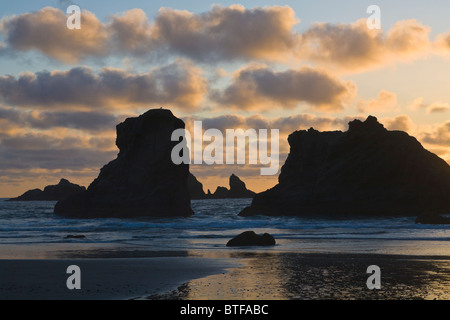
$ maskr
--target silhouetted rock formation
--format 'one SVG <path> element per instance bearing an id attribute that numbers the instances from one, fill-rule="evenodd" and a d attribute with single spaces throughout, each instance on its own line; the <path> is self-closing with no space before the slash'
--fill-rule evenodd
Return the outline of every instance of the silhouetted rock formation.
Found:
<path id="1" fill-rule="evenodd" d="M 230 189 L 220 186 L 219 185 L 213 194 L 208 188 L 206 195 L 203 189 L 203 184 L 199 182 L 195 176 L 191 173 L 189 173 L 188 184 L 189 192 L 191 196 L 191 199 L 197 200 L 200 199 L 215 199 L 238 198 L 252 198 L 256 194 L 252 191 L 247 189 L 245 184 L 240 178 L 233 174 L 230 177 L 229 181 Z"/>
<path id="2" fill-rule="evenodd" d="M 450 224 L 450 218 L 441 216 L 442 215 L 430 213 L 432 214 L 419 215 L 416 219 L 415 222 L 417 224 Z"/>
<path id="3" fill-rule="evenodd" d="M 218 186 L 215 191 L 212 195 L 212 198 L 218 199 L 229 198 L 229 191 L 226 187 Z"/>
<path id="4" fill-rule="evenodd" d="M 188 186 L 189 192 L 191 199 L 202 199 L 206 198 L 206 195 L 203 189 L 203 184 L 197 180 L 197 178 L 191 173 L 189 173 L 188 180 Z"/>
<path id="5" fill-rule="evenodd" d="M 255 194 L 257 194 L 252 191 L 247 189 L 245 184 L 240 178 L 233 174 L 230 176 L 229 183 L 230 187 L 229 196 L 231 198 L 252 198 Z"/>
<path id="6" fill-rule="evenodd" d="M 57 185 L 50 185 L 45 187 L 44 190 L 38 189 L 29 190 L 22 195 L 18 197 L 9 199 L 8 201 L 57 201 L 62 200 L 72 195 L 82 192 L 86 191 L 85 187 L 74 184 L 65 179 L 61 179 Z"/>
<path id="7" fill-rule="evenodd" d="M 297 131 L 289 135 L 290 153 L 280 173 L 278 185 L 255 196 L 251 206 L 244 209 L 239 215 L 246 216 L 261 214 L 270 215 L 313 215 L 322 214 L 332 216 L 358 215 L 363 216 L 382 216 L 421 215 L 429 213 L 450 213 L 450 166 L 443 160 L 434 154 L 424 149 L 416 139 L 401 131 L 388 131 L 373 117 L 369 116 L 365 122 L 355 120 L 349 123 L 349 130 L 345 132 L 319 132 L 311 128 L 307 131 Z"/>
<path id="8" fill-rule="evenodd" d="M 84 192 L 57 203 L 54 212 L 63 216 L 80 217 L 123 217 L 152 216 L 165 217 L 188 216 L 193 214 L 190 204 L 190 198 L 188 188 L 189 164 L 175 165 L 172 161 L 171 156 L 172 148 L 180 142 L 171 140 L 171 136 L 174 130 L 185 127 L 184 122 L 174 116 L 170 110 L 160 109 L 153 109 L 138 117 L 127 119 L 117 126 L 117 135 L 116 144 L 120 151 L 116 159 L 104 166 L 101 170 L 99 175 Z"/>
<path id="9" fill-rule="evenodd" d="M 217 187 L 216 191 L 210 197 L 215 199 L 230 198 L 252 198 L 256 193 L 252 191 L 247 189 L 245 184 L 240 178 L 233 174 L 232 174 L 229 179 L 230 190 L 225 187 Z"/>
<path id="10" fill-rule="evenodd" d="M 265 232 L 263 235 L 258 235 L 253 231 L 247 231 L 242 233 L 227 242 L 226 246 L 232 247 L 241 246 L 275 246 L 276 242 L 273 236 Z"/>

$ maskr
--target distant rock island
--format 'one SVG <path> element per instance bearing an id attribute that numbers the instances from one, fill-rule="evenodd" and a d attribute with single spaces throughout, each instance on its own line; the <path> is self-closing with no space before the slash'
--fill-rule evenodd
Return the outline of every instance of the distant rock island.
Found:
<path id="1" fill-rule="evenodd" d="M 253 198 L 256 193 L 248 189 L 245 184 L 240 178 L 233 174 L 229 177 L 229 183 L 230 189 L 223 187 L 219 186 L 214 193 L 211 193 L 209 189 L 206 195 L 203 189 L 203 186 L 192 173 L 190 173 L 188 181 L 190 196 L 191 194 L 191 199 L 214 199 L 237 198 Z"/>
<path id="2" fill-rule="evenodd" d="M 214 198 L 253 198 L 256 193 L 250 190 L 248 190 L 244 182 L 240 178 L 233 174 L 229 177 L 229 185 L 230 189 L 223 187 L 218 187 L 211 197 Z"/>
<path id="3" fill-rule="evenodd" d="M 18 197 L 10 199 L 6 201 L 57 201 L 62 200 L 68 197 L 78 193 L 86 191 L 86 187 L 74 184 L 65 179 L 61 179 L 57 185 L 50 185 L 45 187 L 44 190 L 38 189 L 29 190 L 22 195 Z"/>
<path id="4" fill-rule="evenodd" d="M 185 125 L 182 120 L 174 116 L 170 110 L 164 109 L 152 109 L 138 117 L 127 119 L 116 127 L 117 135 L 116 144 L 120 151 L 116 159 L 105 165 L 101 170 L 99 175 L 90 185 L 86 191 L 58 202 L 55 207 L 54 212 L 59 215 L 73 217 L 136 217 L 140 216 L 163 217 L 189 216 L 193 214 L 190 204 L 190 198 L 188 188 L 189 164 L 175 165 L 172 161 L 171 156 L 172 148 L 180 142 L 171 140 L 172 132 L 176 129 L 184 129 Z"/>
<path id="5" fill-rule="evenodd" d="M 239 215 L 248 216 L 261 214 L 274 216 L 283 215 L 308 216 L 323 215 L 341 217 L 348 216 L 405 216 L 446 214 L 450 213 L 450 166 L 442 159 L 427 150 L 413 137 L 402 131 L 389 131 L 373 117 L 369 116 L 366 121 L 355 120 L 350 122 L 348 131 L 322 132 L 312 129 L 293 132 L 289 137 L 290 153 L 281 171 L 278 185 L 255 196 L 250 207 L 245 208 Z"/>

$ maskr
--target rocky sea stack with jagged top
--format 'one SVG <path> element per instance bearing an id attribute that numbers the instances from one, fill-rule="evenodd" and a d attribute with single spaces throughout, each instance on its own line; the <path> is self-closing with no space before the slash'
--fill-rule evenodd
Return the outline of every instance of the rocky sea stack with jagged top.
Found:
<path id="1" fill-rule="evenodd" d="M 56 214 L 72 217 L 137 217 L 141 216 L 164 217 L 189 216 L 193 214 L 190 204 L 190 198 L 188 188 L 189 164 L 175 165 L 171 158 L 172 148 L 180 142 L 171 140 L 172 132 L 177 129 L 184 129 L 185 125 L 183 121 L 174 116 L 170 110 L 162 109 L 152 109 L 138 117 L 127 119 L 117 126 L 117 135 L 116 144 L 120 151 L 116 159 L 104 166 L 101 170 L 99 175 L 91 184 L 86 191 L 73 196 L 57 203 L 54 210 Z"/>
<path id="2" fill-rule="evenodd" d="M 256 193 L 248 189 L 247 189 L 246 185 L 239 177 L 234 174 L 232 174 L 229 179 L 229 183 L 230 189 L 223 187 L 219 186 L 216 190 L 210 197 L 216 199 L 223 199 L 227 198 L 231 199 L 244 198 L 253 198 Z"/>
<path id="3" fill-rule="evenodd" d="M 388 131 L 375 117 L 369 116 L 366 121 L 355 120 L 350 122 L 348 131 L 322 132 L 312 129 L 293 132 L 289 137 L 290 153 L 281 171 L 278 185 L 255 196 L 251 205 L 240 212 L 240 216 L 263 215 L 282 215 L 311 216 L 324 215 L 334 217 L 355 216 L 409 216 L 433 214 L 450 214 L 450 166 L 442 159 L 427 150 L 413 137 L 402 131 Z"/>

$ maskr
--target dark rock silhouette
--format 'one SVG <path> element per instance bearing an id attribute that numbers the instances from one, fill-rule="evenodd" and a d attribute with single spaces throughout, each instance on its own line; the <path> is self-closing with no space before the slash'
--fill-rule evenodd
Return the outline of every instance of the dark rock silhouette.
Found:
<path id="1" fill-rule="evenodd" d="M 240 178 L 233 174 L 230 176 L 229 181 L 230 189 L 220 186 L 217 187 L 213 194 L 208 188 L 206 195 L 203 189 L 203 184 L 197 180 L 197 178 L 191 173 L 189 173 L 188 184 L 189 192 L 191 196 L 191 199 L 197 200 L 198 199 L 215 199 L 238 198 L 252 198 L 256 194 L 252 191 L 247 189 L 245 184 Z"/>
<path id="2" fill-rule="evenodd" d="M 6 201 L 57 201 L 62 200 L 72 195 L 82 192 L 86 191 L 85 187 L 74 184 L 65 179 L 61 179 L 57 185 L 50 185 L 45 187 L 44 190 L 38 189 L 29 190 L 22 195 L 18 197 L 10 199 Z"/>
<path id="3" fill-rule="evenodd" d="M 191 199 L 202 199 L 206 198 L 206 195 L 203 189 L 203 184 L 197 180 L 197 178 L 191 173 L 189 173 L 188 180 L 188 186 L 189 192 Z"/>
<path id="4" fill-rule="evenodd" d="M 227 242 L 226 246 L 232 247 L 241 246 L 275 246 L 276 242 L 273 236 L 265 232 L 263 235 L 258 235 L 253 231 L 247 231 L 242 233 Z"/>
<path id="5" fill-rule="evenodd" d="M 365 122 L 355 120 L 349 123 L 349 130 L 345 132 L 319 132 L 311 128 L 307 131 L 297 131 L 289 135 L 290 153 L 281 171 L 278 185 L 255 196 L 250 207 L 245 208 L 239 215 L 248 216 L 260 214 L 269 215 L 322 215 L 341 217 L 348 215 L 369 216 L 402 216 L 425 215 L 430 212 L 441 214 L 450 213 L 450 166 L 443 160 L 434 154 L 424 149 L 416 139 L 401 131 L 388 131 L 379 123 L 375 117 L 369 116 Z"/>
<path id="6" fill-rule="evenodd" d="M 212 195 L 212 198 L 219 199 L 229 198 L 229 191 L 226 187 L 218 186 L 215 191 Z"/>
<path id="7" fill-rule="evenodd" d="M 219 199 L 228 198 L 253 198 L 256 193 L 252 191 L 247 189 L 245 184 L 240 178 L 233 174 L 232 174 L 229 179 L 230 190 L 225 187 L 217 187 L 216 191 L 211 196 L 211 198 Z"/>
<path id="8" fill-rule="evenodd" d="M 416 224 L 450 224 L 450 218 L 441 216 L 442 215 L 432 213 L 430 214 L 422 214 L 417 217 L 415 221 Z"/>
<path id="9" fill-rule="evenodd" d="M 248 190 L 245 184 L 240 178 L 233 174 L 230 176 L 229 183 L 230 187 L 229 196 L 231 198 L 252 198 L 256 193 L 250 190 Z"/>
<path id="10" fill-rule="evenodd" d="M 136 118 L 129 118 L 117 126 L 117 135 L 116 144 L 120 151 L 116 159 L 104 166 L 101 170 L 99 175 L 84 192 L 57 203 L 54 210 L 56 214 L 72 217 L 126 217 L 149 216 L 165 217 L 188 216 L 193 214 L 190 204 L 190 198 L 188 188 L 189 164 L 175 165 L 171 158 L 172 148 L 180 142 L 171 140 L 171 136 L 174 130 L 184 128 L 185 124 L 182 120 L 175 117 L 170 110 L 162 109 L 153 109 Z"/>

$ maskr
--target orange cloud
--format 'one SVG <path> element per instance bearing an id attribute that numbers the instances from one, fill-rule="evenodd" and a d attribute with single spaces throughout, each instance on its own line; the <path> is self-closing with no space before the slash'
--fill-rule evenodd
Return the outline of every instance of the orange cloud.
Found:
<path id="1" fill-rule="evenodd" d="M 409 108 L 415 110 L 419 109 L 426 110 L 428 114 L 437 113 L 442 113 L 447 111 L 450 110 L 450 107 L 448 103 L 439 102 L 435 102 L 430 104 L 424 103 L 424 101 L 423 97 L 419 97 L 415 99 L 414 99 L 412 103 L 410 104 Z"/>
<path id="2" fill-rule="evenodd" d="M 357 71 L 369 69 L 400 61 L 416 58 L 429 51 L 431 43 L 428 38 L 431 29 L 416 20 L 399 20 L 384 36 L 381 30 L 367 28 L 365 19 L 361 19 L 351 24 L 343 24 L 317 23 L 302 34 L 302 46 L 298 53 L 299 59 L 305 59 L 341 69 L 347 71 Z"/>
<path id="3" fill-rule="evenodd" d="M 35 12 L 3 18 L 0 24 L 0 30 L 4 35 L 8 46 L 17 51 L 37 50 L 49 57 L 68 63 L 75 63 L 90 57 L 103 57 L 113 55 L 167 59 L 167 57 L 180 56 L 204 63 L 215 63 L 219 61 L 253 60 L 285 62 L 290 60 L 300 62 L 309 61 L 346 71 L 359 71 L 383 66 L 390 63 L 408 61 L 418 58 L 429 52 L 432 44 L 429 40 L 430 27 L 425 26 L 416 20 L 400 20 L 385 34 L 379 30 L 371 30 L 367 28 L 365 18 L 349 24 L 316 23 L 302 33 L 295 32 L 294 28 L 299 22 L 293 9 L 288 6 L 270 6 L 248 9 L 241 5 L 233 5 L 226 7 L 215 5 L 209 11 L 202 13 L 194 13 L 184 10 L 176 10 L 169 8 L 160 9 L 154 20 L 150 21 L 142 9 L 133 9 L 120 14 L 111 15 L 107 22 L 101 22 L 91 13 L 85 10 L 82 14 L 82 29 L 74 31 L 66 28 L 66 15 L 60 10 L 48 7 Z M 447 47 L 448 35 L 440 37 L 441 47 Z"/>
<path id="4" fill-rule="evenodd" d="M 435 145 L 437 145 L 443 147 L 450 147 L 450 121 L 448 121 L 436 127 L 434 132 L 429 133 L 425 133 L 422 138 L 423 141 L 430 144 Z"/>
<path id="5" fill-rule="evenodd" d="M 112 46 L 122 52 L 131 52 L 137 55 L 143 55 L 148 54 L 154 45 L 154 29 L 143 10 L 139 9 L 132 9 L 122 14 L 112 15 L 110 18 L 110 22 L 107 28 L 111 36 Z"/>
<path id="6" fill-rule="evenodd" d="M 432 104 L 427 108 L 427 112 L 430 113 L 442 113 L 447 111 L 450 110 L 449 104 L 447 103 L 441 103 L 437 102 Z"/>
<path id="7" fill-rule="evenodd" d="M 397 105 L 397 97 L 395 93 L 389 92 L 385 90 L 381 90 L 378 94 L 377 99 L 365 100 L 361 100 L 357 102 L 357 107 L 360 112 L 370 112 L 385 111 Z"/>
<path id="8" fill-rule="evenodd" d="M 309 104 L 319 111 L 337 111 L 342 110 L 347 102 L 354 97 L 356 90 L 356 86 L 351 82 L 345 82 L 338 79 L 324 71 L 306 67 L 295 70 L 293 69 L 285 71 L 274 71 L 263 65 L 256 65 L 252 64 L 240 70 L 234 74 L 232 84 L 222 91 L 213 91 L 211 95 L 212 100 L 220 105 L 240 109 L 249 110 L 253 109 L 288 108 L 294 108 L 303 102 Z"/>
<path id="9" fill-rule="evenodd" d="M 69 30 L 66 25 L 67 17 L 62 11 L 51 7 L 47 7 L 38 11 L 9 17 L 2 18 L 0 22 L 0 30 L 5 35 L 7 43 L 14 49 L 21 51 L 37 50 L 50 57 L 68 63 L 74 63 L 91 56 L 105 56 L 108 52 L 108 33 L 104 24 L 99 21 L 94 14 L 84 9 L 81 14 L 82 26 L 81 30 Z"/>
<path id="10" fill-rule="evenodd" d="M 450 32 L 449 32 L 437 35 L 435 40 L 433 44 L 434 46 L 435 52 L 441 55 L 446 55 L 450 53 Z"/>
<path id="11" fill-rule="evenodd" d="M 388 53 L 393 55 L 402 54 L 403 59 L 408 55 L 415 55 L 420 54 L 429 49 L 431 44 L 429 39 L 429 35 L 431 28 L 422 24 L 413 18 L 408 20 L 403 20 L 396 22 L 394 26 L 387 32 L 385 43 Z"/>
<path id="12" fill-rule="evenodd" d="M 408 132 L 410 132 L 413 126 L 412 121 L 407 115 L 399 115 L 392 119 L 387 118 L 383 120 L 387 129 L 390 130 L 398 130 Z"/>

